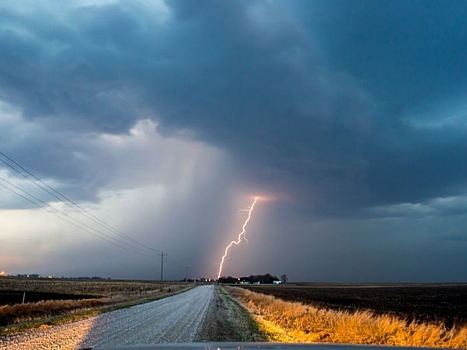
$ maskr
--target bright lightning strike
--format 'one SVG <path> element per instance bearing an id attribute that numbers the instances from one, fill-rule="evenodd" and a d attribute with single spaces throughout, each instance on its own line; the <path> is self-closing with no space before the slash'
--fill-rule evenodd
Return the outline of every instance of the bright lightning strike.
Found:
<path id="1" fill-rule="evenodd" d="M 242 230 L 238 237 L 236 241 L 232 241 L 225 249 L 224 255 L 222 257 L 221 262 L 219 268 L 217 279 L 219 279 L 221 275 L 224 262 L 225 259 L 228 254 L 228 251 L 233 244 L 237 245 L 242 241 L 242 237 L 243 235 L 246 240 L 245 236 L 246 232 L 246 228 L 250 219 L 255 205 L 259 197 L 255 197 L 253 202 L 251 206 L 247 209 L 244 211 L 248 211 L 248 216 L 245 222 L 244 222 Z"/>

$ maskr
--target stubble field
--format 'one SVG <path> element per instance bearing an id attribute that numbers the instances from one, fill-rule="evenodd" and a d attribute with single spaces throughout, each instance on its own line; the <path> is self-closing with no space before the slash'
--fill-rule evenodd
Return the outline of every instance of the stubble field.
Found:
<path id="1" fill-rule="evenodd" d="M 454 326 L 461 327 L 467 325 L 467 284 L 431 284 L 409 285 L 404 284 L 398 285 L 330 285 L 308 284 L 288 284 L 284 285 L 265 285 L 241 286 L 244 288 L 256 292 L 274 296 L 283 300 L 299 302 L 311 305 L 317 308 L 352 312 L 368 310 L 377 315 L 392 315 L 405 320 L 435 324 L 442 324 L 449 329 Z"/>
<path id="2" fill-rule="evenodd" d="M 43 279 L 15 278 L 1 277 L 0 282 L 0 335 L 12 333 L 33 327 L 39 326 L 43 323 L 59 323 L 87 317 L 111 310 L 132 305 L 151 300 L 155 300 L 190 287 L 182 283 L 163 283 L 148 281 L 89 280 Z"/>

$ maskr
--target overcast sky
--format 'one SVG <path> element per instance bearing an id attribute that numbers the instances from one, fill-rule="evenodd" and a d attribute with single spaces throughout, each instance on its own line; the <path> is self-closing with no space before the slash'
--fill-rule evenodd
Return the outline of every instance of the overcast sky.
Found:
<path id="1" fill-rule="evenodd" d="M 230 249 L 222 275 L 287 274 L 292 281 L 355 282 L 467 282 L 467 3 L 463 1 L 363 1 L 328 0 L 280 1 L 60 1 L 0 1 L 0 181 L 0 271 L 60 276 L 97 276 L 117 278 L 160 279 L 160 250 L 167 254 L 164 278 L 183 279 L 187 265 L 189 277 L 216 277 L 224 247 L 240 233 L 249 207 L 256 196 L 260 197 L 247 228 L 248 241 Z M 24 168 L 50 186 L 47 193 L 25 177 Z M 59 201 L 50 187 L 79 205 Z"/>

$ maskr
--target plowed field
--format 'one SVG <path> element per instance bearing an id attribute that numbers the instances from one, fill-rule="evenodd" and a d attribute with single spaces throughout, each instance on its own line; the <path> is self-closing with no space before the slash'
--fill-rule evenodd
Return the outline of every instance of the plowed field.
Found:
<path id="1" fill-rule="evenodd" d="M 455 325 L 467 325 L 467 284 L 449 285 L 445 284 L 415 285 L 324 285 L 302 284 L 287 284 L 285 285 L 276 285 L 242 286 L 252 291 L 271 295 L 289 301 L 296 301 L 322 308 L 351 311 L 364 310 L 369 310 L 377 314 L 391 314 L 410 321 L 414 320 L 418 322 L 443 323 L 449 328 Z"/>

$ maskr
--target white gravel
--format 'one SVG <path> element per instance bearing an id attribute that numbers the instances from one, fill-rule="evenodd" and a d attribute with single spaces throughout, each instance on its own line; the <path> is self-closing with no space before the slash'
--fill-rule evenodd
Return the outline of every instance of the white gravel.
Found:
<path id="1" fill-rule="evenodd" d="M 29 331 L 0 341 L 0 349 L 28 350 L 33 349 L 68 349 L 72 350 L 89 347 L 147 344 L 174 342 L 193 342 L 201 328 L 214 293 L 214 286 L 200 286 L 183 293 L 156 301 L 107 313 L 85 320 L 53 327 Z"/>

